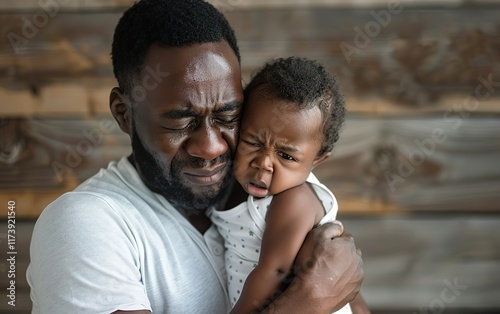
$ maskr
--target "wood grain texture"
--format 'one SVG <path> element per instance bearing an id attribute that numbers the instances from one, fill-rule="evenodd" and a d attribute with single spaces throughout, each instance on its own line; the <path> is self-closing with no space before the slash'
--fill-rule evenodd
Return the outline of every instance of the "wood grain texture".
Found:
<path id="1" fill-rule="evenodd" d="M 252 1 L 218 1 L 236 32 L 241 50 L 243 80 L 247 82 L 254 71 L 270 58 L 298 55 L 319 60 L 338 75 L 347 100 L 349 117 L 331 160 L 317 168 L 319 177 L 333 189 L 341 205 L 341 213 L 384 213 L 410 211 L 498 211 L 500 191 L 498 170 L 500 122 L 500 30 L 497 19 L 499 6 L 496 2 L 480 1 L 402 2 L 402 7 L 389 8 L 386 1 L 365 2 L 319 1 L 308 7 L 301 1 Z M 15 196 L 26 200 L 26 216 L 36 216 L 51 197 L 70 189 L 112 160 L 127 154 L 130 150 L 128 138 L 116 128 L 108 133 L 99 128 L 99 121 L 109 118 L 108 92 L 116 85 L 111 69 L 110 48 L 114 28 L 124 9 L 131 1 L 75 1 L 72 8 L 62 9 L 29 36 L 23 30 L 36 12 L 34 2 L 5 1 L 0 7 L 0 117 L 22 117 L 29 126 L 19 163 L 14 165 L 0 164 L 0 188 L 2 197 Z M 441 130 L 446 140 L 433 140 L 432 152 L 425 154 L 425 143 L 433 138 L 432 130 Z M 85 134 L 98 134 L 88 156 L 84 150 Z M 79 144 L 82 151 L 72 167 L 65 168 Z M 18 41 L 12 41 L 12 34 L 19 35 Z M 413 158 L 418 165 L 407 164 Z M 420 163 L 418 152 L 424 154 Z"/>
<path id="2" fill-rule="evenodd" d="M 471 2 L 456 1 L 450 8 L 413 1 L 411 5 L 402 4 L 391 9 L 374 3 L 361 2 L 361 7 L 352 6 L 328 7 L 277 6 L 273 8 L 252 7 L 227 10 L 225 14 L 236 32 L 241 50 L 244 81 L 248 81 L 254 71 L 270 58 L 296 55 L 317 59 L 339 76 L 344 91 L 349 100 L 349 111 L 380 115 L 407 115 L 455 110 L 468 111 L 467 106 L 481 112 L 500 113 L 500 39 L 495 7 L 480 5 L 470 6 Z M 77 84 L 89 91 L 98 82 L 111 86 L 115 85 L 111 67 L 110 48 L 114 27 L 121 14 L 121 10 L 113 11 L 90 11 L 84 14 L 62 11 L 27 33 L 27 21 L 33 21 L 34 13 L 10 11 L 0 15 L 0 75 L 0 88 L 7 90 L 20 90 L 38 98 L 40 91 L 53 84 Z M 72 108 L 71 104 L 64 108 L 56 108 L 48 111 L 72 114 L 81 110 Z M 20 107 L 0 111 L 25 115 L 26 110 Z M 95 112 L 94 102 L 86 98 L 88 109 L 81 112 Z M 470 95 L 482 104 L 477 106 L 467 100 Z M 9 102 L 0 99 L 0 108 L 9 106 Z"/>

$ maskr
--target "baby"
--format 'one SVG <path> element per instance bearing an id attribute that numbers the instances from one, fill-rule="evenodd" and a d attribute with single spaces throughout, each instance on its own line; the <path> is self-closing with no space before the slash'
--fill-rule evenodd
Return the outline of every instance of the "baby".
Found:
<path id="1" fill-rule="evenodd" d="M 236 313 L 251 313 L 264 308 L 279 292 L 280 287 L 292 270 L 297 254 L 308 232 L 317 225 L 335 220 L 338 208 L 336 200 L 331 191 L 317 180 L 310 171 L 330 156 L 334 143 L 339 139 L 339 130 L 344 121 L 346 112 L 338 81 L 318 62 L 296 57 L 277 59 L 265 65 L 253 78 L 245 89 L 245 104 L 234 165 L 235 177 L 248 196 L 248 200 L 233 208 L 222 211 L 213 210 L 211 217 L 224 239 L 226 250 L 225 255 L 230 301 Z M 336 313 L 351 313 L 349 305 Z"/>

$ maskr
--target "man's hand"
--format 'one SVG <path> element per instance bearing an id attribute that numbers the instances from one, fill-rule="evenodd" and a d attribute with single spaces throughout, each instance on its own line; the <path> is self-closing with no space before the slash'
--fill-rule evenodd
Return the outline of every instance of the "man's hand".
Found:
<path id="1" fill-rule="evenodd" d="M 340 309 L 346 304 L 354 299 L 359 292 L 364 275 L 363 270 L 363 264 L 361 256 L 361 252 L 355 245 L 354 240 L 351 235 L 344 233 L 343 226 L 340 222 L 336 221 L 335 223 L 328 223 L 311 230 L 306 238 L 302 247 L 297 256 L 295 263 L 295 274 L 299 280 L 295 280 L 289 288 L 294 289 L 301 289 L 306 288 L 312 300 L 320 304 L 320 312 L 330 313 Z M 299 287 L 296 285 L 304 285 L 304 287 Z"/>

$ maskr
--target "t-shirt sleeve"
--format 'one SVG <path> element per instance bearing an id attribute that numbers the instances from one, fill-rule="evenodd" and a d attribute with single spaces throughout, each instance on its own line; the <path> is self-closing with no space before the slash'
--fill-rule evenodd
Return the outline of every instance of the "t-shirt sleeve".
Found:
<path id="1" fill-rule="evenodd" d="M 64 195 L 46 208 L 36 223 L 31 240 L 30 255 L 31 261 L 27 275 L 31 288 L 31 296 L 33 303 L 33 313 L 111 313 L 117 310 L 135 310 L 146 309 L 152 311 L 141 277 L 139 248 L 134 240 L 134 233 L 126 219 L 105 198 L 86 192 L 77 195 L 70 193 Z"/>

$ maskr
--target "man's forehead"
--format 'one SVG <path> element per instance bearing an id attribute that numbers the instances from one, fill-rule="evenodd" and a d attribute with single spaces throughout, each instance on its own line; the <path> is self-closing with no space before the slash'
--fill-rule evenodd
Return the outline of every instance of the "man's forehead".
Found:
<path id="1" fill-rule="evenodd" d="M 221 55 L 211 51 L 206 51 L 206 52 L 195 56 L 191 59 L 188 65 L 185 73 L 184 78 L 187 81 L 199 82 L 222 79 L 232 75 L 231 71 L 231 67 L 226 58 Z"/>
<path id="2" fill-rule="evenodd" d="M 238 75 L 239 64 L 234 53 L 227 43 L 223 42 L 207 43 L 196 45 L 180 47 L 166 47 L 154 44 L 150 47 L 144 63 L 145 68 L 152 67 L 161 69 L 161 71 L 165 71 L 179 79 L 181 77 L 186 81 L 196 81 L 200 82 L 225 78 L 232 76 Z"/>

